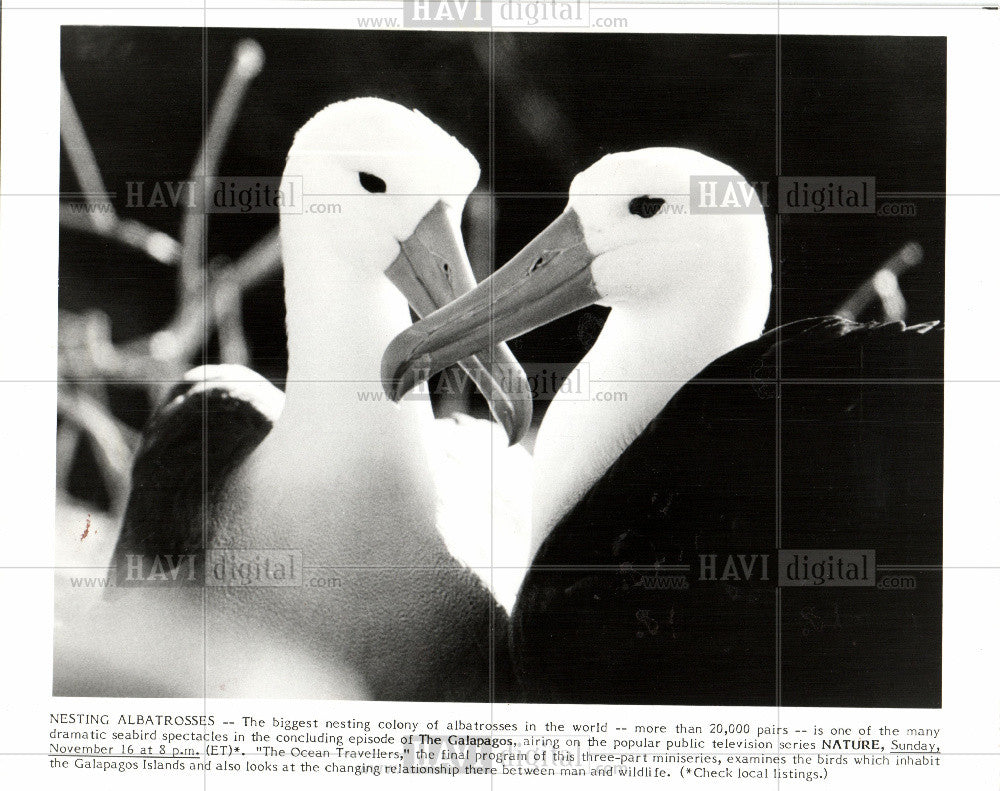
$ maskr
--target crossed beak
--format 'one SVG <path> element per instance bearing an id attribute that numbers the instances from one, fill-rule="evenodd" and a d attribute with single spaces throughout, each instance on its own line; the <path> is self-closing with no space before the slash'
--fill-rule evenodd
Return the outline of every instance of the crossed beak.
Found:
<path id="1" fill-rule="evenodd" d="M 501 268 L 474 288 L 399 334 L 388 346 L 382 358 L 381 377 L 386 394 L 396 402 L 407 392 L 446 367 L 495 345 L 516 337 L 599 300 L 591 270 L 593 256 L 587 247 L 578 216 L 571 208 L 561 215 Z"/>
<path id="2" fill-rule="evenodd" d="M 400 243 L 400 253 L 384 273 L 406 298 L 414 311 L 422 319 L 475 289 L 475 279 L 456 224 L 443 200 L 439 202 L 425 215 L 410 237 Z M 532 409 L 531 393 L 525 373 L 504 342 L 489 341 L 467 353 L 463 354 L 418 380 L 408 390 L 449 365 L 459 364 L 487 400 L 490 410 L 506 432 L 511 446 L 523 437 L 531 423 Z M 403 390 L 393 400 L 398 401 L 404 394 Z"/>

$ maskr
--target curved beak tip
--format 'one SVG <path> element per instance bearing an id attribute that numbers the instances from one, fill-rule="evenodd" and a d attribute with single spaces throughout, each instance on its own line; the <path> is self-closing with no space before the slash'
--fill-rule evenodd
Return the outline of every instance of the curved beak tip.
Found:
<path id="1" fill-rule="evenodd" d="M 408 352 L 409 345 L 405 332 L 392 341 L 383 355 L 381 369 L 381 379 L 384 392 L 391 401 L 398 403 L 406 393 L 422 381 L 417 373 L 421 370 L 430 366 L 430 360 L 426 355 L 416 358 L 411 358 Z"/>
<path id="2" fill-rule="evenodd" d="M 525 372 L 518 366 L 517 370 L 518 388 L 515 392 L 524 394 L 523 397 L 512 401 L 512 417 L 508 431 L 509 445 L 513 446 L 522 440 L 529 430 L 533 417 L 533 402 L 532 393 Z"/>
<path id="3" fill-rule="evenodd" d="M 504 403 L 494 410 L 496 416 L 504 429 L 508 439 L 508 445 L 513 446 L 522 440 L 531 424 L 532 414 L 531 405 L 530 401 L 515 401 Z"/>

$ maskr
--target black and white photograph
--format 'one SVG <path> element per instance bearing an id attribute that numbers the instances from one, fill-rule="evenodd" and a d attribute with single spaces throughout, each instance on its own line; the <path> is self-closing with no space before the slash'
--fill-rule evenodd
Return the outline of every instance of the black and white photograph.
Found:
<path id="1" fill-rule="evenodd" d="M 168 0 L 161 7 L 3 9 L 0 224 L 7 547 L 0 572 L 9 648 L 0 776 L 68 782 L 233 785 L 436 782 L 438 774 L 485 786 L 542 776 L 554 782 L 701 782 L 707 787 L 992 786 L 1000 775 L 995 616 L 999 576 L 995 324 L 996 102 L 993 98 L 1000 11 L 966 4 L 759 4 L 501 0 L 251 0 L 190 6 Z"/>
<path id="2" fill-rule="evenodd" d="M 62 194 L 98 178 L 114 198 L 60 206 L 60 483 L 74 548 L 93 540 L 113 587 L 57 589 L 55 692 L 74 695 L 248 695 L 275 689 L 312 697 L 597 703 L 931 707 L 940 705 L 945 167 L 945 39 L 937 38 L 714 36 L 484 33 L 206 30 L 63 28 Z M 140 659 L 166 620 L 177 652 Z M 94 646 L 90 612 L 109 619 Z M 212 98 L 202 139 L 202 90 Z M 80 541 L 82 511 L 96 535 Z"/>

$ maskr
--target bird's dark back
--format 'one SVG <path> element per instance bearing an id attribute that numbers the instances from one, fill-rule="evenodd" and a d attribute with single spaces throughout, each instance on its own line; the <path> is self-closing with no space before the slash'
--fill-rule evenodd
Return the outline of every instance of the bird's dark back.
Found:
<path id="1" fill-rule="evenodd" d="M 223 384 L 199 389 L 197 381 L 185 381 L 171 391 L 144 431 L 142 444 L 133 463 L 132 486 L 114 556 L 114 566 L 120 583 L 125 582 L 130 559 L 143 558 L 141 569 L 146 570 L 158 558 L 163 568 L 170 568 L 180 558 L 195 556 L 197 568 L 201 566 L 204 550 L 211 543 L 211 519 L 206 518 L 205 505 L 214 501 L 230 475 L 261 442 L 273 427 L 273 418 Z"/>
<path id="2" fill-rule="evenodd" d="M 942 562 L 943 332 L 933 326 L 861 325 L 828 316 L 787 325 L 717 360 L 685 386 L 546 539 L 525 582 L 512 618 L 514 662 L 528 698 L 537 701 L 743 705 L 934 706 L 940 702 L 941 577 L 937 568 L 910 571 L 916 586 L 907 590 L 821 585 L 778 587 L 780 550 L 869 550 L 879 565 L 934 566 Z"/>

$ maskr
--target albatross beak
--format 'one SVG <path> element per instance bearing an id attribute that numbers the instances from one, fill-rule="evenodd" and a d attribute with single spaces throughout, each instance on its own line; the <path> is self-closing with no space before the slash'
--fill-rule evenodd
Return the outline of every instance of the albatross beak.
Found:
<path id="1" fill-rule="evenodd" d="M 398 335 L 388 346 L 382 358 L 381 376 L 386 394 L 396 402 L 408 391 L 442 369 L 493 344 L 511 339 L 597 301 L 601 297 L 595 287 L 590 267 L 593 257 L 587 247 L 578 217 L 573 210 L 567 210 L 501 268 L 470 291 Z"/>
<path id="2" fill-rule="evenodd" d="M 475 288 L 476 283 L 457 228 L 445 203 L 440 200 L 424 217 L 409 238 L 400 243 L 400 253 L 384 273 L 407 299 L 415 313 L 423 318 Z M 512 446 L 523 437 L 531 423 L 532 411 L 531 391 L 524 372 L 505 343 L 486 343 L 459 359 L 451 360 L 450 364 L 459 364 L 487 400 L 492 413 L 505 430 Z M 419 381 L 424 381 L 433 374 L 429 374 Z"/>

